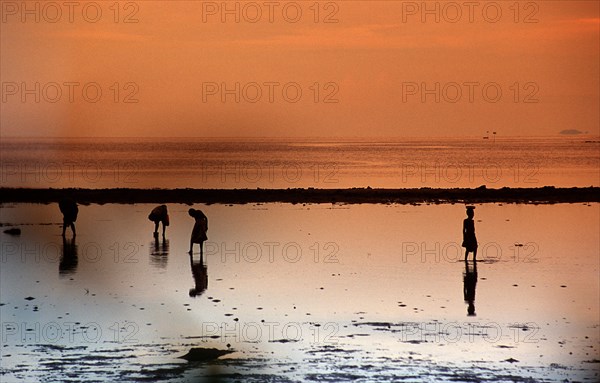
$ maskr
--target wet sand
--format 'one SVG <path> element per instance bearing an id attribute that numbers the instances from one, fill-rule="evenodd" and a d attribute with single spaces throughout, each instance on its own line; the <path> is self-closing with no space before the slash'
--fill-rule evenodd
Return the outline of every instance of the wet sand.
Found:
<path id="1" fill-rule="evenodd" d="M 81 205 L 75 242 L 62 242 L 58 205 L 4 203 L 1 208 L 3 226 L 21 228 L 21 236 L 2 235 L 1 281 L 2 361 L 0 374 L 3 382 L 40 381 L 163 381 L 167 382 L 224 381 L 380 381 L 529 382 L 598 381 L 600 366 L 598 288 L 600 230 L 599 203 L 536 205 L 489 203 L 476 205 L 475 225 L 480 246 L 475 300 L 476 316 L 468 316 L 463 294 L 465 266 L 459 237 L 465 207 L 451 204 L 401 205 L 370 204 L 354 205 L 300 204 L 195 205 L 209 216 L 209 240 L 205 245 L 204 270 L 197 247 L 192 262 L 187 253 L 193 222 L 185 204 L 168 204 L 171 221 L 165 240 L 154 241 L 147 216 L 154 204 Z M 214 349 L 233 352 L 213 360 L 196 362 L 180 359 L 194 348 Z M 194 298 L 189 295 L 203 269 L 207 276 L 206 291 Z"/>
<path id="2" fill-rule="evenodd" d="M 132 189 L 125 188 L 105 189 L 84 189 L 76 188 L 58 189 L 0 188 L 0 202 L 15 202 L 46 203 L 57 202 L 67 194 L 81 203 L 189 203 L 215 203 L 236 204 L 273 202 L 296 203 L 389 203 L 409 204 L 422 203 L 459 203 L 463 202 L 474 203 L 496 202 L 519 203 L 600 202 L 600 187 L 576 188 L 558 188 L 551 186 L 536 188 L 511 188 L 489 189 L 483 186 L 478 188 L 456 188 L 452 189 L 436 188 L 401 189 L 379 189 L 365 188 L 331 189 L 300 188 L 288 189 Z"/>

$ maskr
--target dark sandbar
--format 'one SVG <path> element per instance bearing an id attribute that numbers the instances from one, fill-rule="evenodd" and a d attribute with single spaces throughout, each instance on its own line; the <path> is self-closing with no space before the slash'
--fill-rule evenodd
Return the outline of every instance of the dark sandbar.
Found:
<path id="1" fill-rule="evenodd" d="M 344 203 L 348 204 L 377 203 L 417 204 L 424 203 L 478 203 L 495 202 L 518 203 L 563 203 L 600 202 L 600 187 L 574 188 L 558 188 L 548 186 L 537 188 L 506 188 L 493 189 L 482 187 L 472 189 L 466 188 L 445 189 L 441 188 L 385 189 L 359 188 L 337 189 L 199 189 L 129 189 L 125 188 L 103 189 L 62 189 L 0 188 L 0 203 L 12 202 L 33 203 L 54 203 L 67 196 L 71 197 L 81 204 L 92 203 L 102 204 L 107 203 L 173 203 L 236 204 L 278 202 L 289 203 Z"/>

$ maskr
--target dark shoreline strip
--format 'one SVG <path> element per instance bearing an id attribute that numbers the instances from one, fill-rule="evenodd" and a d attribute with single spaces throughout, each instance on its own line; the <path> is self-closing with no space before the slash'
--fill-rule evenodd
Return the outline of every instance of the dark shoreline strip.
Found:
<path id="1" fill-rule="evenodd" d="M 349 204 L 372 203 L 389 203 L 408 204 L 431 203 L 486 203 L 495 202 L 518 203 L 559 203 L 600 202 L 600 187 L 574 188 L 557 188 L 549 186 L 537 188 L 511 188 L 489 189 L 482 187 L 472 189 L 466 188 L 444 189 L 438 188 L 402 189 L 382 189 L 360 188 L 338 189 L 167 189 L 127 189 L 123 188 L 107 189 L 42 189 L 20 188 L 0 188 L 0 202 L 50 203 L 58 201 L 65 196 L 70 196 L 81 204 L 95 203 L 99 204 L 112 203 L 128 204 L 133 203 L 175 203 L 236 204 L 273 202 L 294 203 L 344 203 Z"/>

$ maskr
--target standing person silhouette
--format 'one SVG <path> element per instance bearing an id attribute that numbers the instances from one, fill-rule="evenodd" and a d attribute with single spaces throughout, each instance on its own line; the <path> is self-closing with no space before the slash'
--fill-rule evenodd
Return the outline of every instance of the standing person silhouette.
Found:
<path id="1" fill-rule="evenodd" d="M 462 247 L 465 247 L 465 261 L 467 261 L 468 256 L 469 252 L 473 252 L 473 260 L 476 261 L 477 249 L 478 245 L 475 233 L 474 219 L 473 221 L 475 206 L 467 206 L 466 209 L 467 218 L 463 222 L 463 238 Z"/>
<path id="2" fill-rule="evenodd" d="M 73 199 L 69 198 L 63 198 L 59 203 L 59 208 L 63 216 L 63 223 L 62 236 L 65 237 L 66 231 L 67 226 L 71 227 L 72 232 L 74 238 L 76 235 L 76 231 L 74 223 L 76 221 L 78 213 L 78 208 L 77 204 Z"/>
<path id="3" fill-rule="evenodd" d="M 203 242 L 207 240 L 208 220 L 205 214 L 200 210 L 190 208 L 188 212 L 195 220 L 195 224 L 192 231 L 190 242 L 190 246 L 189 255 L 193 254 L 193 244 L 200 244 L 200 251 L 201 257 L 203 254 Z"/>
<path id="4" fill-rule="evenodd" d="M 154 237 L 157 238 L 158 234 L 159 223 L 163 222 L 162 223 L 162 229 L 163 227 L 162 234 L 164 240 L 165 234 L 166 226 L 169 226 L 169 217 L 167 207 L 166 205 L 159 205 L 152 210 L 148 217 L 148 219 L 154 222 L 155 226 L 154 233 Z"/>

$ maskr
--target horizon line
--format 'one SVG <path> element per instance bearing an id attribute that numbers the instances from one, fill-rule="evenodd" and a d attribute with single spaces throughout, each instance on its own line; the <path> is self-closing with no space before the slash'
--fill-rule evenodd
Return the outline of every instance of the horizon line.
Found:
<path id="1" fill-rule="evenodd" d="M 354 135 L 342 136 L 157 136 L 153 135 L 147 136 L 35 136 L 1 135 L 0 140 L 4 138 L 15 139 L 129 139 L 138 139 L 142 138 L 147 139 L 414 139 L 426 138 L 469 139 L 483 139 L 484 135 L 464 135 L 446 136 L 442 135 L 404 136 L 358 136 Z M 600 138 L 600 134 L 589 133 L 573 134 L 566 134 L 554 133 L 556 134 L 538 135 L 496 135 L 494 139 L 513 138 L 558 138 L 595 137 Z"/>

